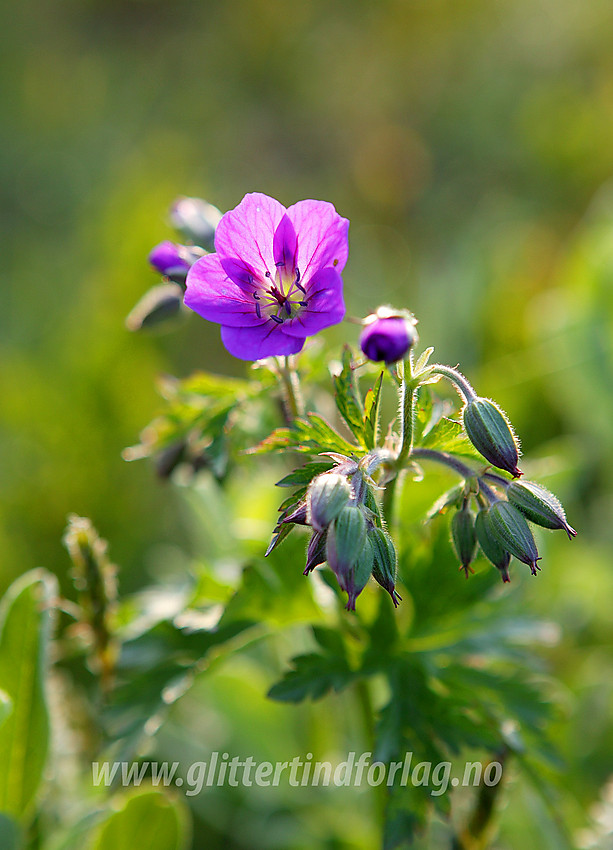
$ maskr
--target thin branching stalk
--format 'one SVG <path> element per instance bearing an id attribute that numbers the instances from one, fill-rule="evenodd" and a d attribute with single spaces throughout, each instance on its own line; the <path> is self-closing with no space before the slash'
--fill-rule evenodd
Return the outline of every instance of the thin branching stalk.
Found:
<path id="1" fill-rule="evenodd" d="M 428 368 L 430 373 L 436 375 L 440 375 L 450 381 L 465 402 L 477 397 L 477 394 L 472 386 L 466 377 L 456 369 L 442 364 L 435 364 Z"/>

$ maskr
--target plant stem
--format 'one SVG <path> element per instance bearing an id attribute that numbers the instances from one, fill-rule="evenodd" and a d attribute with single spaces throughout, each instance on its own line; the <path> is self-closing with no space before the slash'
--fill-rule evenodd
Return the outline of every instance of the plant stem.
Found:
<path id="1" fill-rule="evenodd" d="M 491 823 L 496 803 L 502 783 L 498 781 L 495 785 L 489 786 L 482 782 L 479 788 L 475 807 L 465 827 L 454 836 L 452 842 L 452 850 L 486 850 L 491 836 Z M 496 756 L 494 760 L 503 766 L 509 752 L 508 748 L 504 747 Z M 484 767 L 484 774 L 489 765 L 491 761 Z"/>
<path id="2" fill-rule="evenodd" d="M 437 374 L 443 376 L 453 383 L 456 389 L 465 402 L 477 397 L 475 390 L 465 376 L 456 369 L 442 364 L 435 364 L 428 368 L 431 374 Z"/>
<path id="3" fill-rule="evenodd" d="M 374 711 L 368 681 L 364 678 L 359 678 L 355 685 L 355 690 L 362 717 L 363 724 L 366 737 L 366 743 L 370 752 L 374 753 L 376 741 L 374 723 Z M 384 785 L 378 785 L 373 789 L 374 795 L 374 806 L 379 823 L 382 831 L 385 829 L 387 797 Z"/>
<path id="4" fill-rule="evenodd" d="M 295 419 L 304 415 L 304 405 L 301 392 L 298 373 L 295 367 L 292 356 L 284 356 L 283 360 L 279 365 L 279 373 L 283 387 L 283 398 L 285 417 L 288 424 L 292 424 Z"/>
<path id="5" fill-rule="evenodd" d="M 465 479 L 474 478 L 476 474 L 471 468 L 448 453 L 424 448 L 418 448 L 413 450 L 411 457 L 414 459 L 430 460 L 447 466 L 455 471 Z M 491 504 L 498 499 L 492 490 L 484 481 L 482 477 L 478 477 L 479 485 L 479 492 L 483 494 Z"/>
<path id="6" fill-rule="evenodd" d="M 395 472 L 393 476 L 386 484 L 383 499 L 383 514 L 388 524 L 392 522 L 396 490 L 399 474 L 405 465 L 406 461 L 413 451 L 415 408 L 419 384 L 415 381 L 413 371 L 413 352 L 411 351 L 408 360 L 403 363 L 399 363 L 397 370 L 400 379 L 399 390 L 399 411 L 401 423 L 401 445 L 394 464 Z M 407 379 L 407 368 L 409 374 Z"/>
<path id="7" fill-rule="evenodd" d="M 404 364 L 400 394 L 401 430 L 401 445 L 397 460 L 398 466 L 402 467 L 413 449 L 415 408 L 419 386 L 415 382 L 413 372 L 413 352 L 411 351 L 408 359 Z M 406 374 L 407 366 L 409 371 L 408 380 Z"/>

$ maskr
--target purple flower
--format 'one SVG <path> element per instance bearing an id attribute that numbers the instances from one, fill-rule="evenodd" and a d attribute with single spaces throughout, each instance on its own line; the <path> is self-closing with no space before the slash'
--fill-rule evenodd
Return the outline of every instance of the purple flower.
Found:
<path id="1" fill-rule="evenodd" d="M 369 318 L 360 338 L 360 345 L 363 352 L 370 361 L 384 361 L 389 364 L 403 358 L 417 340 L 417 335 L 414 321 L 404 316 L 389 314 L 386 308 L 382 308 Z"/>
<path id="2" fill-rule="evenodd" d="M 332 204 L 313 200 L 300 201 L 287 209 L 277 201 L 261 193 L 247 194 L 238 206 L 223 216 L 215 233 L 215 253 L 201 258 L 188 272 L 185 304 L 204 318 L 220 324 L 223 344 L 231 354 L 244 360 L 256 360 L 274 355 L 291 355 L 301 350 L 307 337 L 342 320 L 345 312 L 341 275 L 348 256 L 348 220 L 338 215 Z"/>

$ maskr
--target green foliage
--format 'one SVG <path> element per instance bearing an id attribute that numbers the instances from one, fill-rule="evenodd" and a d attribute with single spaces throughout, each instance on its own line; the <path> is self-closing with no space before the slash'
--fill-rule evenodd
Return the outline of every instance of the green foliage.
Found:
<path id="1" fill-rule="evenodd" d="M 350 443 L 329 424 L 321 415 L 314 413 L 308 413 L 305 419 L 297 418 L 291 427 L 278 428 L 270 435 L 249 451 L 250 454 L 264 454 L 289 449 L 305 453 L 335 452 L 350 455 L 364 453 L 364 449 Z"/>
<path id="2" fill-rule="evenodd" d="M 92 850 L 132 850 L 136 846 L 142 846 L 152 850 L 185 850 L 189 844 L 190 834 L 188 814 L 184 803 L 177 797 L 168 795 L 156 790 L 151 790 L 124 797 L 119 800 L 120 808 L 105 821 L 92 845 Z"/>
<path id="3" fill-rule="evenodd" d="M 3 722 L 0 726 L 0 761 L 2 768 L 0 779 L 0 811 L 25 823 L 32 814 L 32 805 L 40 783 L 47 758 L 49 739 L 49 724 L 45 693 L 45 680 L 47 671 L 53 607 L 57 593 L 57 583 L 54 576 L 41 569 L 26 574 L 13 584 L 4 599 L 1 617 L 0 658 L 0 687 L 4 695 L 2 705 Z"/>

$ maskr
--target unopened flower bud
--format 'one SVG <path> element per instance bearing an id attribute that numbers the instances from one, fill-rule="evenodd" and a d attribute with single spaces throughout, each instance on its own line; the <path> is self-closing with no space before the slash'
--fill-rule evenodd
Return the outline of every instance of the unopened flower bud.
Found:
<path id="1" fill-rule="evenodd" d="M 538 568 L 537 563 L 539 556 L 534 538 L 526 520 L 520 511 L 507 501 L 498 500 L 492 505 L 488 512 L 491 529 L 503 547 L 513 556 L 530 566 L 532 574 L 536 575 Z"/>
<path id="2" fill-rule="evenodd" d="M 348 600 L 345 608 L 350 611 L 355 611 L 355 603 L 357 598 L 368 582 L 373 572 L 374 558 L 374 553 L 372 545 L 367 535 L 362 549 L 354 565 L 341 580 L 339 576 L 339 584 L 348 593 Z"/>
<path id="3" fill-rule="evenodd" d="M 397 562 L 397 556 L 393 541 L 389 534 L 380 528 L 374 527 L 368 531 L 368 538 L 373 547 L 374 559 L 372 574 L 375 579 L 389 594 L 396 608 L 401 598 L 395 589 Z"/>
<path id="4" fill-rule="evenodd" d="M 306 501 L 303 501 L 288 515 L 280 519 L 279 524 L 289 523 L 293 524 L 306 525 L 308 524 L 307 509 Z"/>
<path id="5" fill-rule="evenodd" d="M 356 562 L 365 544 L 366 536 L 366 521 L 361 510 L 355 506 L 344 506 L 333 523 L 329 526 L 327 540 L 326 559 L 343 587 L 345 582 L 345 577 Z"/>
<path id="6" fill-rule="evenodd" d="M 527 481 L 514 481 L 509 484 L 506 493 L 509 502 L 519 509 L 526 518 L 539 526 L 550 529 L 561 529 L 565 530 L 569 538 L 575 537 L 577 533 L 567 522 L 564 509 L 557 497 L 545 488 L 533 482 Z"/>
<path id="7" fill-rule="evenodd" d="M 178 283 L 184 284 L 187 273 L 191 267 L 204 253 L 201 249 L 191 246 L 184 246 L 167 240 L 153 247 L 148 258 L 150 264 L 163 275 Z"/>
<path id="8" fill-rule="evenodd" d="M 519 453 L 518 442 L 504 413 L 493 401 L 484 398 L 474 397 L 467 402 L 463 412 L 463 421 L 466 432 L 473 446 L 491 463 L 498 468 L 508 471 L 515 477 L 519 477 L 522 473 L 518 467 Z"/>
<path id="9" fill-rule="evenodd" d="M 473 515 L 465 504 L 461 509 L 456 512 L 453 517 L 451 523 L 451 530 L 452 542 L 458 558 L 467 578 L 469 573 L 470 565 L 475 556 L 477 541 L 475 531 Z"/>
<path id="10" fill-rule="evenodd" d="M 326 561 L 326 549 L 327 531 L 321 532 L 314 532 L 308 544 L 306 566 L 303 574 L 307 575 L 318 566 Z"/>
<path id="11" fill-rule="evenodd" d="M 417 341 L 418 337 L 415 325 L 415 319 L 409 314 L 395 313 L 387 308 L 380 308 L 377 312 L 368 317 L 365 321 L 365 326 L 360 337 L 360 346 L 367 359 L 377 362 L 383 361 L 389 364 L 404 358 L 410 349 Z"/>
<path id="12" fill-rule="evenodd" d="M 213 205 L 199 198 L 181 197 L 175 201 L 170 210 L 170 218 L 172 225 L 188 239 L 198 245 L 213 249 L 215 230 L 223 214 Z"/>
<path id="13" fill-rule="evenodd" d="M 311 524 L 316 531 L 323 531 L 338 516 L 349 500 L 351 495 L 351 488 L 345 476 L 338 473 L 323 473 L 315 478 L 310 485 L 307 500 L 310 520 Z"/>
<path id="14" fill-rule="evenodd" d="M 510 554 L 500 543 L 497 537 L 492 530 L 488 511 L 484 509 L 477 514 L 475 521 L 475 532 L 477 540 L 482 551 L 486 558 L 497 568 L 501 575 L 503 582 L 510 582 L 510 577 L 508 572 L 508 568 L 510 561 Z"/>
<path id="15" fill-rule="evenodd" d="M 125 323 L 127 328 L 131 331 L 135 331 L 159 325 L 178 316 L 182 309 L 183 301 L 183 290 L 177 283 L 162 283 L 150 289 L 137 303 L 126 318 Z"/>

